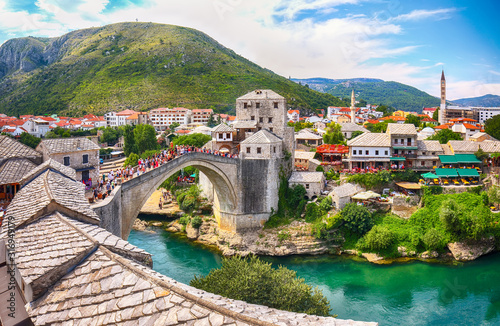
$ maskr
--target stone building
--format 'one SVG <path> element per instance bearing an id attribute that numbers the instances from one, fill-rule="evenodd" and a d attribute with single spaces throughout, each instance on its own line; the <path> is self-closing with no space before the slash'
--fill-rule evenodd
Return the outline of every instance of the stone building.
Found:
<path id="1" fill-rule="evenodd" d="M 292 188 L 295 185 L 302 185 L 306 190 L 306 194 L 308 199 L 312 199 L 321 195 L 321 193 L 325 188 L 325 182 L 326 180 L 323 172 L 310 172 L 294 171 L 291 175 L 289 179 L 289 184 Z"/>
<path id="2" fill-rule="evenodd" d="M 214 127 L 211 133 L 212 134 L 211 149 L 216 150 L 223 152 L 235 153 L 237 150 L 235 145 L 236 135 L 236 131 L 232 128 L 233 127 L 223 123 L 215 127 Z"/>
<path id="3" fill-rule="evenodd" d="M 365 191 L 362 187 L 356 184 L 347 183 L 343 185 L 335 188 L 329 195 L 332 199 L 332 203 L 333 203 L 337 210 L 342 210 L 347 204 L 351 202 L 351 197 L 360 192 Z"/>
<path id="4" fill-rule="evenodd" d="M 371 167 L 377 168 L 380 167 L 388 168 L 390 166 L 391 152 L 391 142 L 390 135 L 385 133 L 365 133 L 347 142 L 349 149 L 349 158 L 344 161 L 349 162 L 349 169 L 358 168 L 363 169 Z"/>
<path id="5" fill-rule="evenodd" d="M 415 160 L 417 157 L 417 153 L 418 148 L 417 143 L 417 132 L 415 126 L 412 124 L 407 124 L 389 123 L 387 129 L 386 133 L 390 136 L 390 140 L 392 148 L 392 153 L 391 160 L 398 163 L 400 165 L 411 168 L 415 166 Z"/>
<path id="6" fill-rule="evenodd" d="M 78 181 L 83 181 L 90 187 L 98 182 L 99 178 L 99 151 L 100 147 L 90 140 L 84 137 L 79 138 L 71 138 L 45 139 L 41 141 L 36 150 L 42 153 L 44 162 L 50 158 L 64 165 L 75 169 L 77 173 L 76 177 Z"/>
<path id="7" fill-rule="evenodd" d="M 417 148 L 418 146 L 417 154 L 417 158 L 415 161 L 415 170 L 433 170 L 433 168 L 439 166 L 439 155 L 445 155 L 444 151 L 439 141 L 435 140 L 417 140 Z"/>
<path id="8" fill-rule="evenodd" d="M 283 144 L 282 139 L 278 137 L 269 131 L 264 129 L 246 139 L 240 143 L 240 155 L 242 159 L 279 159 L 283 157 Z"/>
<path id="9" fill-rule="evenodd" d="M 317 135 L 306 129 L 304 129 L 299 131 L 299 132 L 295 134 L 296 145 L 296 149 L 303 150 L 310 150 L 311 148 L 315 148 L 323 143 L 323 139 L 321 136 Z"/>
<path id="10" fill-rule="evenodd" d="M 340 123 L 342 133 L 346 139 L 350 139 L 352 138 L 352 134 L 357 131 L 365 133 L 366 132 L 370 132 L 369 130 L 355 123 L 349 122 L 345 122 L 347 123 Z"/>

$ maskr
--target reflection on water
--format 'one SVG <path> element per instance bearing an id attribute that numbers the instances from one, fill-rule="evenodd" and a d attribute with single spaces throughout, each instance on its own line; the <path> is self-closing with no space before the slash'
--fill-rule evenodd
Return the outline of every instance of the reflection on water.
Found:
<path id="1" fill-rule="evenodd" d="M 264 257 L 266 261 L 272 262 L 275 266 L 282 265 L 294 270 L 310 284 L 321 289 L 330 302 L 333 313 L 338 314 L 339 318 L 366 321 L 376 321 L 383 325 L 500 325 L 500 254 L 494 254 L 466 264 L 428 264 L 420 262 L 386 265 L 376 265 L 346 257 L 324 255 L 318 256 Z M 208 250 L 204 247 L 193 244 L 186 239 L 158 229 L 158 233 L 151 233 L 132 231 L 128 240 L 133 244 L 153 254 L 154 270 L 187 284 L 196 275 L 205 275 L 213 268 L 220 267 L 221 257 L 217 252 Z"/>

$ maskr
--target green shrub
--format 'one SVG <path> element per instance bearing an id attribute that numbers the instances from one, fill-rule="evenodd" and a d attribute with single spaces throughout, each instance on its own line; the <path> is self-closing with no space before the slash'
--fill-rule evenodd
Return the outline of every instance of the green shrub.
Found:
<path id="1" fill-rule="evenodd" d="M 223 258 L 221 268 L 211 270 L 207 276 L 196 276 L 191 280 L 190 285 L 203 290 L 237 300 L 242 300 L 250 303 L 267 306 L 278 309 L 302 313 L 324 316 L 329 316 L 329 302 L 318 288 L 313 288 L 305 283 L 304 279 L 296 277 L 296 272 L 281 266 L 275 269 L 269 264 L 253 256 L 249 258 L 243 258 L 239 257 Z"/>
<path id="2" fill-rule="evenodd" d="M 371 250 L 375 250 L 377 251 L 381 250 L 386 249 L 392 244 L 393 240 L 393 235 L 391 231 L 387 227 L 379 225 L 376 225 L 365 235 L 364 240 L 364 245 Z"/>
<path id="3" fill-rule="evenodd" d="M 283 241 L 288 240 L 292 237 L 291 236 L 289 232 L 287 231 L 280 231 L 277 235 L 277 237 L 280 243 Z"/>
<path id="4" fill-rule="evenodd" d="M 319 208 L 320 210 L 322 215 L 325 214 L 331 209 L 332 203 L 331 196 L 330 198 L 329 196 L 320 201 Z"/>
<path id="5" fill-rule="evenodd" d="M 324 170 L 323 166 L 319 165 L 320 166 L 317 166 L 315 171 L 318 172 L 324 172 Z"/>
<path id="6" fill-rule="evenodd" d="M 343 221 L 344 221 L 343 226 L 349 230 L 353 232 L 361 235 L 365 233 L 370 229 L 372 225 L 371 214 L 366 207 L 358 205 L 354 203 L 350 203 L 345 206 L 341 213 Z"/>
<path id="7" fill-rule="evenodd" d="M 137 154 L 133 153 L 131 153 L 127 159 L 124 162 L 123 166 L 125 167 L 130 166 L 134 167 L 138 165 L 139 156 Z"/>
<path id="8" fill-rule="evenodd" d="M 437 250 L 442 249 L 444 245 L 443 241 L 443 237 L 440 232 L 433 228 L 431 229 L 430 229 L 423 235 L 422 240 L 426 250 Z"/>
<path id="9" fill-rule="evenodd" d="M 179 223 L 185 226 L 187 226 L 191 220 L 191 217 L 188 215 L 184 215 L 179 218 Z"/>
<path id="10" fill-rule="evenodd" d="M 191 220 L 191 224 L 193 228 L 199 229 L 201 226 L 203 222 L 202 218 L 200 216 L 196 216 Z"/>
<path id="11" fill-rule="evenodd" d="M 317 220 L 321 217 L 321 212 L 319 206 L 315 203 L 308 203 L 306 207 L 305 217 L 305 221 L 311 223 L 315 222 Z"/>
<path id="12" fill-rule="evenodd" d="M 341 226 L 343 221 L 343 218 L 341 213 L 339 213 L 335 215 L 328 218 L 327 221 L 327 229 L 329 230 L 337 228 Z"/>
<path id="13" fill-rule="evenodd" d="M 311 235 L 318 239 L 325 239 L 327 235 L 327 224 L 321 221 L 314 223 L 311 228 Z"/>

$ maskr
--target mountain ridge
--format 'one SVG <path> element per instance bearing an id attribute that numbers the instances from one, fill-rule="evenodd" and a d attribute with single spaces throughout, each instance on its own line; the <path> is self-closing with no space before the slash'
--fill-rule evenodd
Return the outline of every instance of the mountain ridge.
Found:
<path id="1" fill-rule="evenodd" d="M 294 81 L 301 84 L 307 85 L 312 89 L 328 93 L 343 98 L 350 98 L 352 89 L 354 89 L 358 100 L 362 99 L 366 101 L 370 104 L 382 104 L 406 111 L 412 111 L 421 112 L 424 107 L 437 107 L 440 103 L 440 99 L 432 96 L 411 86 L 392 81 L 383 81 L 382 79 L 364 78 L 342 79 L 314 78 L 300 79 L 291 78 Z"/>
<path id="2" fill-rule="evenodd" d="M 491 94 L 485 94 L 487 95 L 479 96 L 480 97 L 466 98 L 450 101 L 454 104 L 462 106 L 467 106 L 490 107 L 500 107 L 500 96 Z"/>
<path id="3" fill-rule="evenodd" d="M 29 114 L 58 113 L 72 115 L 91 113 L 101 114 L 113 110 L 128 108 L 143 111 L 162 106 L 183 106 L 189 108 L 213 108 L 222 113 L 234 109 L 235 99 L 255 89 L 271 88 L 286 98 L 290 107 L 300 109 L 303 113 L 316 112 L 330 105 L 342 105 L 346 103 L 331 95 L 321 93 L 299 85 L 256 64 L 228 49 L 209 36 L 197 30 L 171 25 L 148 23 L 127 22 L 78 30 L 53 38 L 37 38 L 29 37 L 9 40 L 0 47 L 0 112 L 11 114 Z"/>

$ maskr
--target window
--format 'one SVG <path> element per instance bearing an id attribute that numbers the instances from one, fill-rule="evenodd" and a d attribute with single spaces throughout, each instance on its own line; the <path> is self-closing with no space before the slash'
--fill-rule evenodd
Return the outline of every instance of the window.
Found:
<path id="1" fill-rule="evenodd" d="M 357 154 L 357 150 L 353 150 L 353 155 L 356 155 Z"/>
<path id="2" fill-rule="evenodd" d="M 250 154 L 251 152 L 251 151 L 250 147 L 247 147 L 246 149 L 246 153 Z"/>
<path id="3" fill-rule="evenodd" d="M 375 151 L 375 155 L 379 156 L 377 155 L 379 155 L 379 151 L 377 150 Z"/>
<path id="4" fill-rule="evenodd" d="M 276 146 L 273 147 L 273 152 L 276 153 Z"/>
<path id="5" fill-rule="evenodd" d="M 261 147 L 257 147 L 257 154 L 261 154 Z"/>
<path id="6" fill-rule="evenodd" d="M 422 155 L 426 155 L 426 154 L 425 150 L 423 153 L 422 151 Z"/>
<path id="7" fill-rule="evenodd" d="M 385 153 L 386 157 L 388 155 L 388 151 L 386 149 Z"/>
<path id="8" fill-rule="evenodd" d="M 263 117 L 259 117 L 259 123 L 263 123 Z"/>
<path id="9" fill-rule="evenodd" d="M 306 187 L 304 188 L 309 189 L 309 184 L 306 184 Z"/>
<path id="10" fill-rule="evenodd" d="M 273 128 L 271 127 L 269 128 L 270 132 L 273 132 Z"/>
<path id="11" fill-rule="evenodd" d="M 398 144 L 398 139 L 394 139 L 394 143 L 397 144 Z"/>
<path id="12" fill-rule="evenodd" d="M 88 169 L 87 171 L 82 171 L 82 180 L 88 180 L 90 177 Z"/>
<path id="13" fill-rule="evenodd" d="M 255 116 L 251 116 L 251 120 L 255 120 Z"/>
<path id="14" fill-rule="evenodd" d="M 87 164 L 89 162 L 88 158 L 88 154 L 84 154 L 82 158 L 83 158 L 83 159 L 82 163 L 85 164 Z"/>
<path id="15" fill-rule="evenodd" d="M 278 107 L 278 102 L 274 102 L 273 104 L 275 109 L 279 108 Z"/>
<path id="16" fill-rule="evenodd" d="M 227 140 L 228 139 L 232 138 L 231 137 L 231 133 L 226 133 Z"/>
<path id="17" fill-rule="evenodd" d="M 273 118 L 272 117 L 268 117 L 268 123 L 272 123 Z"/>
<path id="18" fill-rule="evenodd" d="M 244 108 L 246 109 L 248 106 L 246 102 L 244 102 L 243 105 Z"/>
<path id="19" fill-rule="evenodd" d="M 433 166 L 436 166 L 436 161 L 431 162 L 433 163 Z"/>
<path id="20" fill-rule="evenodd" d="M 223 139 L 223 134 L 221 133 L 219 133 L 218 136 L 219 139 Z"/>
<path id="21" fill-rule="evenodd" d="M 365 155 L 369 155 L 369 150 L 365 150 Z"/>
<path id="22" fill-rule="evenodd" d="M 260 108 L 260 103 L 258 102 L 257 101 L 256 106 L 257 109 Z"/>
<path id="23" fill-rule="evenodd" d="M 421 166 L 425 166 L 425 161 L 421 161 Z"/>
<path id="24" fill-rule="evenodd" d="M 64 165 L 66 166 L 70 166 L 70 158 L 71 157 L 67 156 L 65 157 L 64 158 Z"/>

